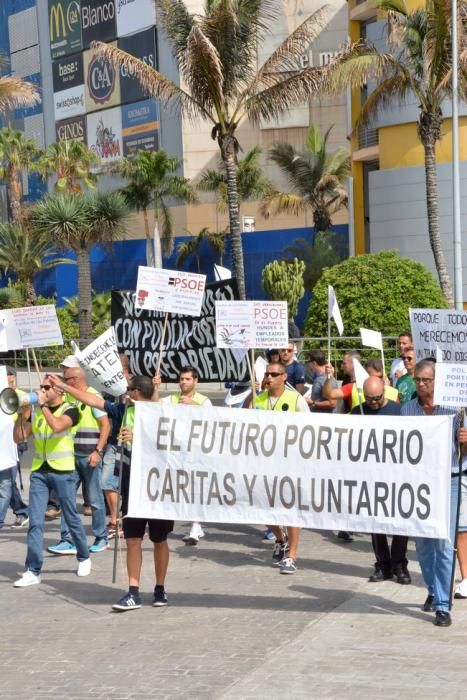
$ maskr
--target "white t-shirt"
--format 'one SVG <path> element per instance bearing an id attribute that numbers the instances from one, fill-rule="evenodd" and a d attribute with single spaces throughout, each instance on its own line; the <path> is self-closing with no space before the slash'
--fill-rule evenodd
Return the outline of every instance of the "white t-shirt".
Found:
<path id="1" fill-rule="evenodd" d="M 171 403 L 171 396 L 173 395 L 169 395 L 161 399 L 161 402 L 164 403 Z M 212 403 L 210 399 L 208 398 L 207 397 L 201 406 L 212 406 Z"/>

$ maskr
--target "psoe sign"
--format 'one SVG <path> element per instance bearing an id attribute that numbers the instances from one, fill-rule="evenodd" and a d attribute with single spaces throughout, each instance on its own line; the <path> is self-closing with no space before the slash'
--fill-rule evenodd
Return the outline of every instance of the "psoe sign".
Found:
<path id="1" fill-rule="evenodd" d="M 77 51 L 82 48 L 81 33 L 81 24 L 80 5 L 78 0 L 49 0 L 49 34 L 52 60 Z"/>

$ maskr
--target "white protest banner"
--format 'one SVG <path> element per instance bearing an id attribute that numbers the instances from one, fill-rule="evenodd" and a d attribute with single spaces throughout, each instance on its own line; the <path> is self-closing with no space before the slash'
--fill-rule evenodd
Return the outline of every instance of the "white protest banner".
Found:
<path id="1" fill-rule="evenodd" d="M 364 369 L 360 362 L 355 358 L 352 359 L 353 363 L 354 371 L 356 385 L 358 389 L 363 389 L 363 384 L 369 376 L 368 372 Z"/>
<path id="2" fill-rule="evenodd" d="M 217 264 L 214 264 L 214 273 L 216 281 L 226 280 L 232 278 L 232 274 L 230 270 L 229 269 L 224 267 Z"/>
<path id="3" fill-rule="evenodd" d="M 102 334 L 83 350 L 78 350 L 75 354 L 83 368 L 85 369 L 89 379 L 89 383 L 96 389 L 110 394 L 115 397 L 120 396 L 127 391 L 127 385 L 117 347 L 115 333 L 113 325 Z"/>
<path id="4" fill-rule="evenodd" d="M 0 365 L 0 391 L 8 387 L 7 369 L 5 365 Z"/>
<path id="5" fill-rule="evenodd" d="M 451 362 L 460 364 L 467 363 L 467 311 L 457 311 L 453 309 L 446 310 L 436 309 L 423 309 L 415 308 L 409 310 L 412 337 L 416 355 L 416 361 L 430 357 L 435 357 L 437 345 L 442 352 L 442 362 Z"/>
<path id="6" fill-rule="evenodd" d="M 16 350 L 57 345 L 63 345 L 63 340 L 57 317 L 55 305 L 46 305 L 6 309 L 1 311 L 0 326 L 0 349 L 9 350 Z"/>
<path id="7" fill-rule="evenodd" d="M 283 301 L 216 301 L 216 344 L 218 348 L 230 349 L 235 348 L 260 348 L 264 349 L 287 346 L 288 341 L 288 325 L 287 302 Z"/>
<path id="8" fill-rule="evenodd" d="M 255 377 L 257 382 L 259 382 L 260 386 L 264 378 L 264 374 L 268 363 L 266 361 L 263 357 L 260 356 L 256 358 L 255 365 Z"/>
<path id="9" fill-rule="evenodd" d="M 334 319 L 337 328 L 340 336 L 342 336 L 344 328 L 340 311 L 336 296 L 333 288 L 330 284 L 328 287 L 328 317 Z"/>
<path id="10" fill-rule="evenodd" d="M 140 266 L 138 272 L 135 307 L 140 309 L 153 310 L 192 316 L 197 316 L 201 315 L 201 310 L 206 282 L 206 275 Z"/>
<path id="11" fill-rule="evenodd" d="M 364 532 L 376 532 L 445 539 L 449 532 L 452 416 L 408 417 L 313 414 L 203 407 L 203 412 L 196 407 L 148 402 L 136 402 L 128 516 L 136 517 L 233 523 L 261 523 Z"/>
<path id="12" fill-rule="evenodd" d="M 438 363 L 437 361 L 434 388 L 434 404 L 448 407 L 459 408 L 467 406 L 467 364 Z"/>
<path id="13" fill-rule="evenodd" d="M 382 336 L 381 332 L 363 328 L 360 327 L 361 341 L 364 346 L 371 347 L 375 348 L 381 351 L 383 350 Z"/>

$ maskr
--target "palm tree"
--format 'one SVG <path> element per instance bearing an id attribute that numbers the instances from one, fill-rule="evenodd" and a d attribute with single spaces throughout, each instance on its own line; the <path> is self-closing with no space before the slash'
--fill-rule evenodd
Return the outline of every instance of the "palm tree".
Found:
<path id="1" fill-rule="evenodd" d="M 37 299 L 34 287 L 34 278 L 40 271 L 51 269 L 60 264 L 75 264 L 72 259 L 55 257 L 59 252 L 58 248 L 51 243 L 47 235 L 42 234 L 34 235 L 30 232 L 25 224 L 9 223 L 0 226 L 0 267 L 5 275 L 11 273 L 15 275 L 19 281 L 24 283 L 26 290 L 25 305 L 34 305 Z"/>
<path id="2" fill-rule="evenodd" d="M 237 161 L 236 183 L 239 203 L 250 200 L 262 199 L 272 192 L 273 188 L 272 184 L 264 174 L 259 162 L 261 148 L 256 146 L 245 154 L 245 156 Z M 198 185 L 198 190 L 216 192 L 217 198 L 217 207 L 220 212 L 228 212 L 228 199 L 227 176 L 222 160 L 218 170 L 206 169 L 201 175 Z"/>
<path id="3" fill-rule="evenodd" d="M 216 232 L 206 231 L 204 237 L 209 245 L 213 250 L 215 254 L 219 256 L 219 263 L 222 267 L 223 263 L 228 233 L 228 231 L 224 231 Z"/>
<path id="4" fill-rule="evenodd" d="M 51 144 L 48 148 L 39 158 L 35 167 L 45 181 L 49 176 L 56 175 L 55 190 L 75 193 L 82 192 L 81 181 L 86 187 L 94 189 L 98 180 L 97 175 L 91 172 L 91 168 L 97 163 L 97 157 L 84 143 L 74 140 L 64 141 Z"/>
<path id="5" fill-rule="evenodd" d="M 380 9 L 389 12 L 388 31 L 389 43 L 392 53 L 382 54 L 372 46 L 364 44 L 356 46 L 336 66 L 330 80 L 330 89 L 339 90 L 348 85 L 357 89 L 369 79 L 376 81 L 376 86 L 362 106 L 354 128 L 370 122 L 380 110 L 396 103 L 404 105 L 409 97 L 414 96 L 418 105 L 417 133 L 424 150 L 425 177 L 429 239 L 441 288 L 450 306 L 454 305 L 452 286 L 441 242 L 439 215 L 435 144 L 441 139 L 442 114 L 443 102 L 451 95 L 452 77 L 452 13 L 450 0 L 426 0 L 425 7 L 409 11 L 404 0 L 374 0 L 374 4 Z M 461 0 L 458 4 L 457 24 L 459 51 L 459 98 L 465 101 L 467 97 L 467 77 L 466 28 L 464 17 L 466 10 L 466 0 Z"/>
<path id="6" fill-rule="evenodd" d="M 119 165 L 118 171 L 122 177 L 128 180 L 128 186 L 121 191 L 129 207 L 143 212 L 147 249 L 147 265 L 162 268 L 162 254 L 170 256 L 173 251 L 173 228 L 172 219 L 168 205 L 168 200 L 174 198 L 189 203 L 197 202 L 193 188 L 188 179 L 175 174 L 181 164 L 180 160 L 174 157 L 170 157 L 163 149 L 155 152 L 145 151 L 139 151 L 134 158 L 124 158 Z M 149 227 L 148 208 L 152 202 L 154 209 L 154 237 L 152 241 Z M 161 220 L 162 237 L 159 231 L 159 220 Z"/>
<path id="7" fill-rule="evenodd" d="M 338 264 L 343 259 L 344 253 L 343 245 L 339 243 L 335 233 L 328 232 L 317 232 L 314 237 L 313 244 L 303 238 L 298 238 L 293 241 L 293 244 L 284 248 L 284 253 L 291 253 L 305 263 L 305 269 L 303 275 L 304 286 L 307 291 L 312 292 L 315 285 L 320 278 L 324 269 Z"/>
<path id="8" fill-rule="evenodd" d="M 177 267 L 181 267 L 194 254 L 197 264 L 197 272 L 201 274 L 200 253 L 200 249 L 203 238 L 203 234 L 207 229 L 203 229 L 197 236 L 194 236 L 188 240 L 179 244 L 177 248 L 177 254 L 176 263 Z"/>
<path id="9" fill-rule="evenodd" d="M 118 66 L 122 64 L 139 79 L 148 94 L 165 102 L 175 104 L 189 118 L 201 118 L 211 123 L 211 136 L 217 142 L 226 172 L 230 228 L 233 262 L 241 299 L 245 298 L 244 269 L 236 175 L 237 165 L 236 158 L 239 147 L 236 135 L 238 126 L 245 117 L 257 125 L 261 119 L 274 119 L 287 112 L 291 106 L 307 101 L 318 92 L 325 69 L 312 67 L 301 69 L 298 58 L 321 31 L 328 13 L 327 8 L 321 8 L 304 21 L 272 54 L 258 70 L 257 65 L 257 47 L 261 46 L 277 20 L 277 0 L 206 0 L 203 14 L 191 14 L 183 0 L 156 0 L 158 24 L 170 42 L 178 66 L 183 88 L 156 70 L 114 46 L 98 43 L 99 50 Z"/>
<path id="10" fill-rule="evenodd" d="M 94 244 L 110 242 L 115 239 L 122 237 L 125 231 L 128 209 L 122 194 L 115 192 L 106 192 L 86 196 L 61 193 L 50 195 L 36 205 L 30 214 L 31 230 L 40 235 L 47 235 L 59 248 L 71 250 L 76 254 L 78 266 L 78 288 L 80 341 L 84 347 L 92 338 L 92 294 L 90 260 L 90 250 Z"/>
<path id="11" fill-rule="evenodd" d="M 11 109 L 32 107 L 40 101 L 40 95 L 36 85 L 16 77 L 4 75 L 0 77 L 0 113 L 3 113 Z M 0 72 L 7 63 L 4 58 L 0 56 Z"/>
<path id="12" fill-rule="evenodd" d="M 340 148 L 333 152 L 328 151 L 327 144 L 332 127 L 331 125 L 322 138 L 318 126 L 310 125 L 304 152 L 298 151 L 289 143 L 275 143 L 269 151 L 269 159 L 276 163 L 289 180 L 292 192 L 272 192 L 263 202 L 262 213 L 266 216 L 287 212 L 297 215 L 304 213 L 307 209 L 311 210 L 316 231 L 329 231 L 332 226 L 332 215 L 348 204 L 348 195 L 345 184 L 351 170 L 351 158 L 347 149 Z"/>
<path id="13" fill-rule="evenodd" d="M 7 183 L 12 219 L 16 223 L 21 215 L 21 204 L 23 195 L 22 178 L 22 171 L 31 168 L 32 164 L 38 153 L 35 142 L 31 140 L 25 140 L 22 132 L 5 126 L 0 132 L 0 179 L 5 179 Z"/>

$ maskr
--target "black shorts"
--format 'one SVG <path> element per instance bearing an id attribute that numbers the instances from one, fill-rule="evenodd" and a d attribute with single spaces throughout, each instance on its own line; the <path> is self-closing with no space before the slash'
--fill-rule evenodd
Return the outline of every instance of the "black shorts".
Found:
<path id="1" fill-rule="evenodd" d="M 123 517 L 123 530 L 125 539 L 130 538 L 143 538 L 146 530 L 146 526 L 148 526 L 150 540 L 155 543 L 160 543 L 166 541 L 168 536 L 174 529 L 174 520 L 151 519 L 127 517 Z"/>

